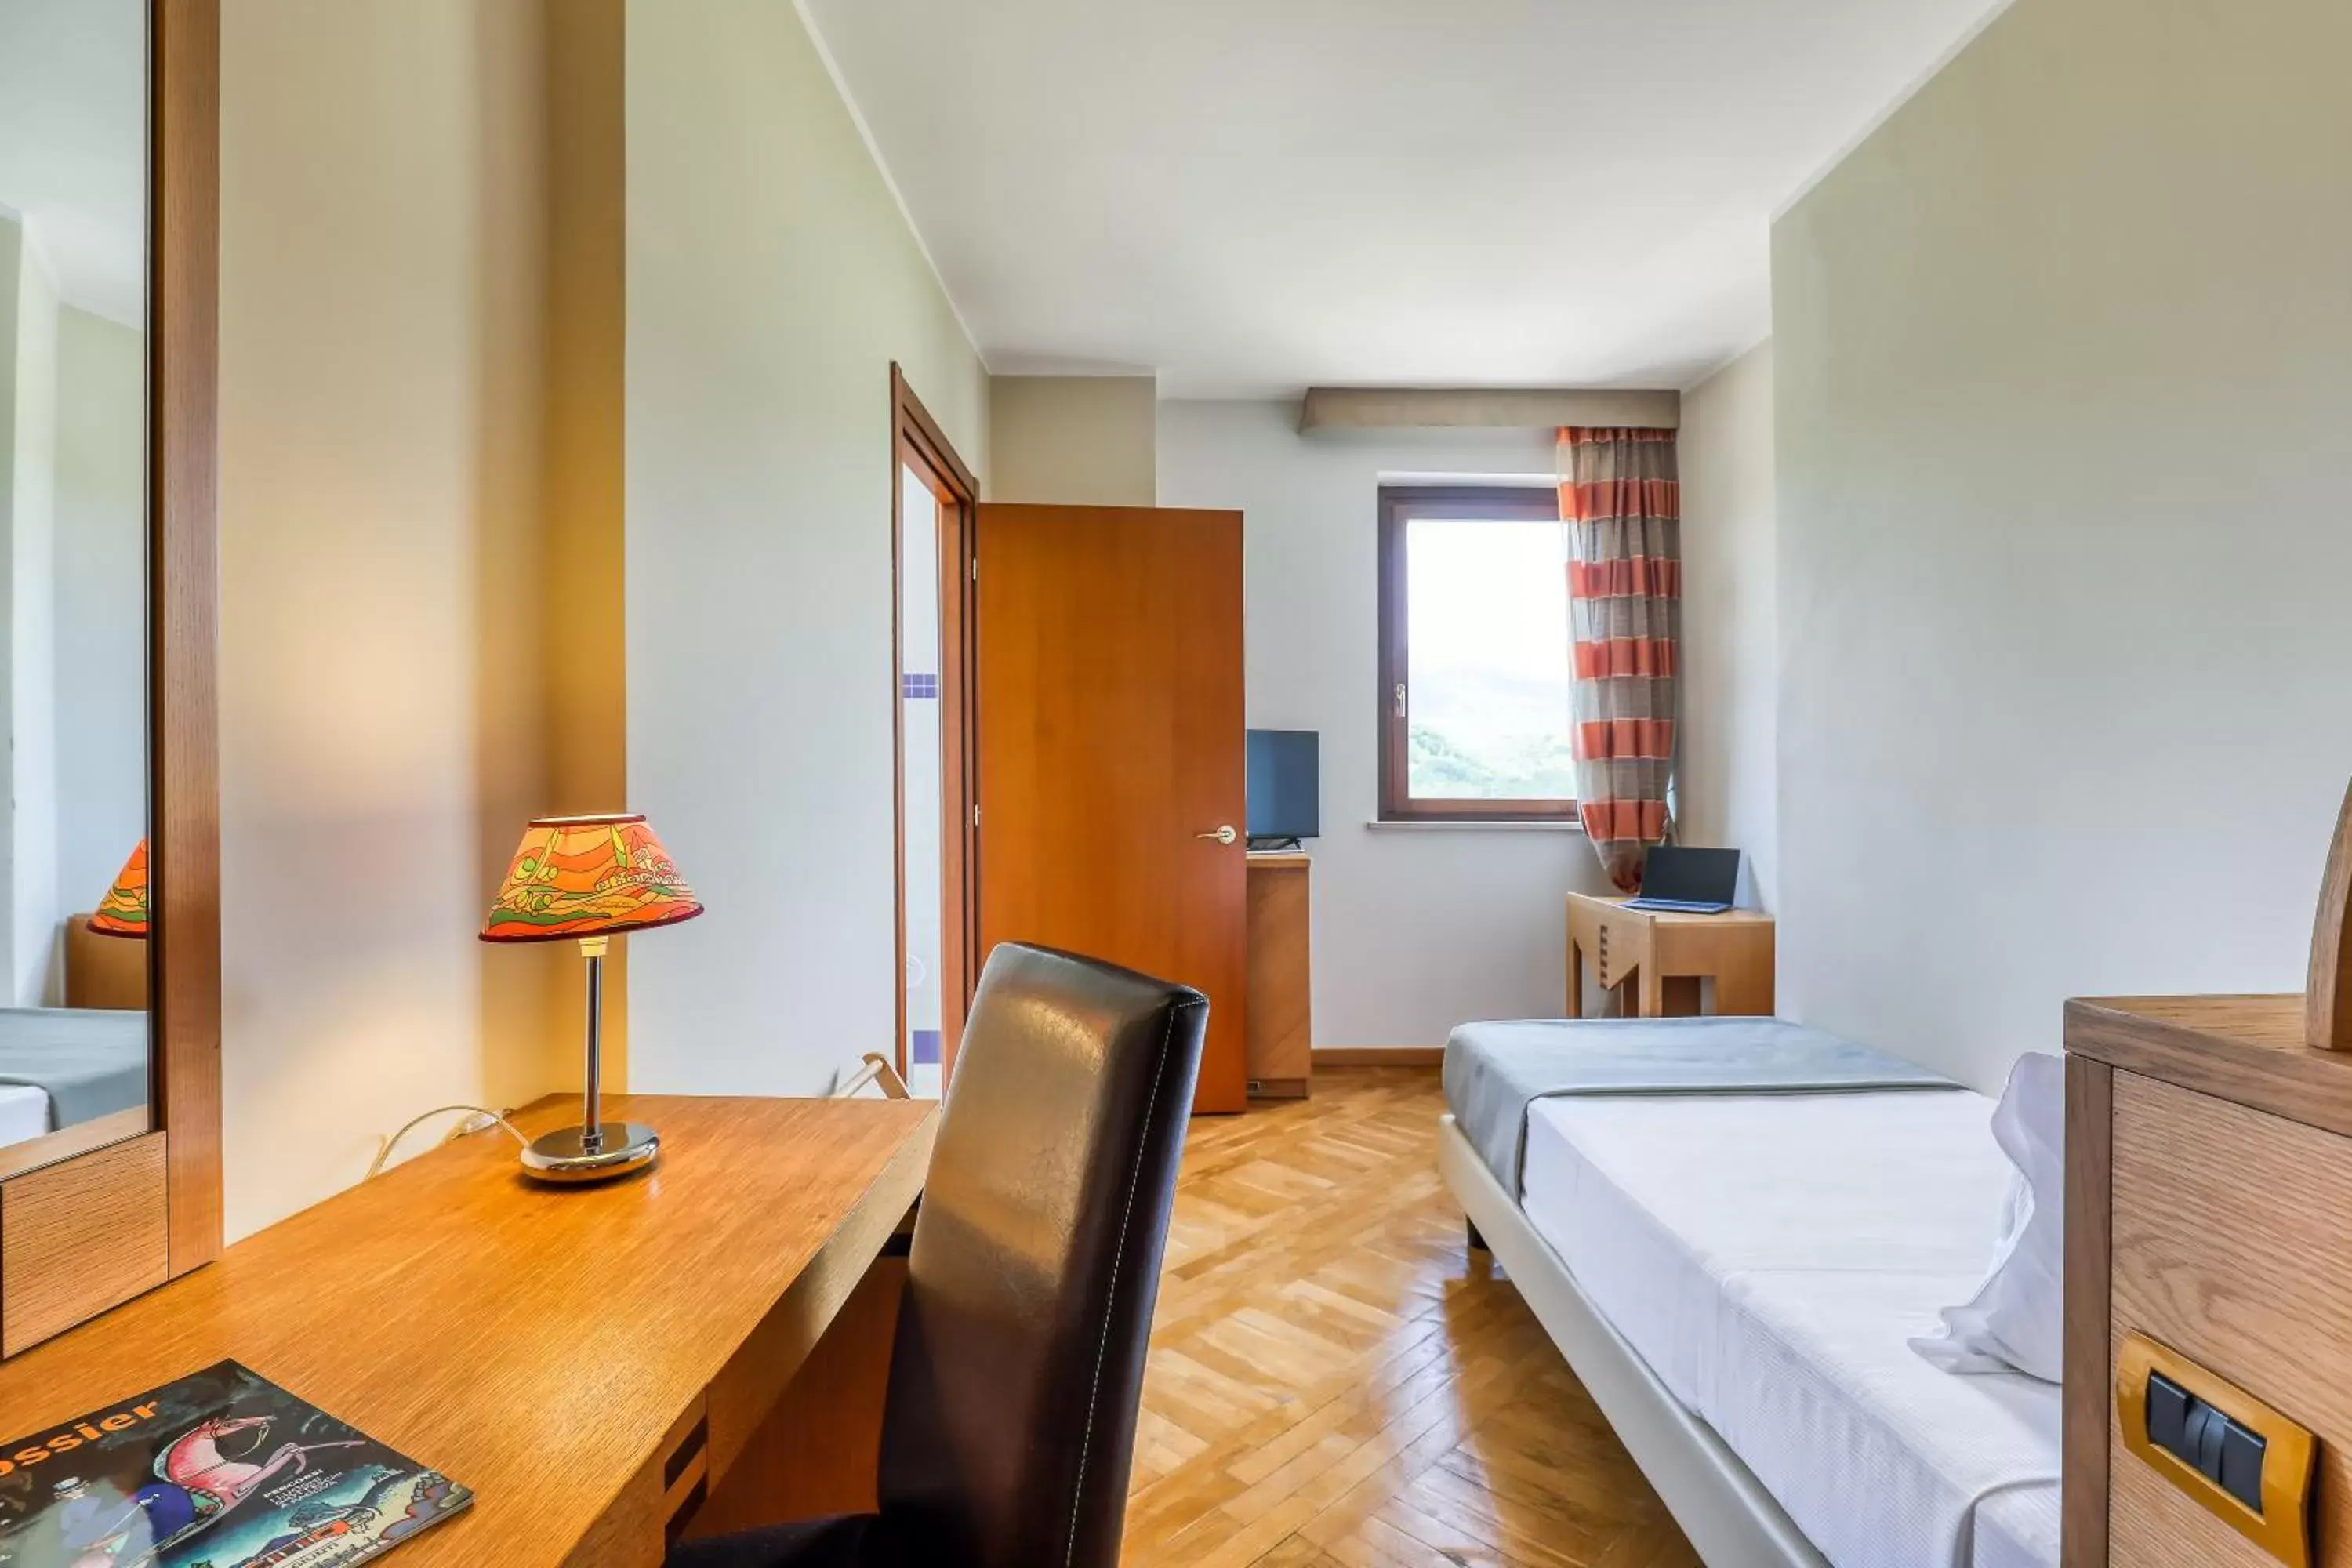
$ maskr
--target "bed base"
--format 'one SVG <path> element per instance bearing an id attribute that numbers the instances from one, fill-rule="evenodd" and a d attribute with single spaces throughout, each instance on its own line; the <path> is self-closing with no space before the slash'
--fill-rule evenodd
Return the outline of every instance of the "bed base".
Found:
<path id="1" fill-rule="evenodd" d="M 1448 1113 L 1440 1120 L 1439 1170 L 1465 1212 L 1471 1234 L 1504 1264 L 1513 1282 L 1704 1562 L 1713 1568 L 1829 1568 L 1825 1561 L 1756 1478 L 1713 1430 L 1675 1399 L 1631 1344 L 1610 1324 L 1491 1173 Z"/>

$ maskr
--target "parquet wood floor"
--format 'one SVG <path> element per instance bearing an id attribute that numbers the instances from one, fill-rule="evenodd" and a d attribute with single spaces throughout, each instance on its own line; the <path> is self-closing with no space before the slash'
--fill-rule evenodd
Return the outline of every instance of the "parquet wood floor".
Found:
<path id="1" fill-rule="evenodd" d="M 1466 1250 L 1462 1218 L 1436 1173 L 1434 1134 L 1443 1101 L 1434 1070 L 1370 1068 L 1318 1072 L 1311 1099 L 1194 1122 L 1185 1155 L 1155 1322 L 1128 1514 L 1124 1563 L 1142 1568 L 1689 1568 L 1699 1561 L 1497 1265 Z"/>

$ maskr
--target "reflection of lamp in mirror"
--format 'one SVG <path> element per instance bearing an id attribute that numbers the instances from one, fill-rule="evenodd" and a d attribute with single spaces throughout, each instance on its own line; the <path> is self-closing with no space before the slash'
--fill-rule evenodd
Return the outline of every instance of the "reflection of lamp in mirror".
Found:
<path id="1" fill-rule="evenodd" d="M 649 1166 L 658 1155 L 658 1138 L 652 1129 L 635 1123 L 603 1121 L 600 1074 L 603 962 L 612 935 L 677 923 L 704 911 L 642 815 L 600 815 L 535 819 L 529 824 L 479 935 L 487 942 L 522 942 L 577 939 L 587 965 L 586 1060 L 582 1123 L 543 1135 L 527 1147 L 520 1159 L 527 1173 L 542 1180 L 575 1183 L 603 1181 Z"/>
<path id="2" fill-rule="evenodd" d="M 147 842 L 142 838 L 86 925 L 94 934 L 144 940 L 150 930 L 150 886 Z"/>

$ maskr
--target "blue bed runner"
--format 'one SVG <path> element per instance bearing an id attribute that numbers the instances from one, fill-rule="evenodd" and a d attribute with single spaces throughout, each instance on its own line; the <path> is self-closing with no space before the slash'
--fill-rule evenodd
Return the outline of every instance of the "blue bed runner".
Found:
<path id="1" fill-rule="evenodd" d="M 1462 1131 L 1515 1201 L 1519 1197 L 1528 1108 L 1535 1100 L 1568 1096 L 1748 1095 L 1958 1089 L 1958 1085 L 1910 1063 L 1812 1028 L 1769 1018 L 1701 1017 L 1678 1019 L 1527 1020 L 1467 1024 L 1454 1030 L 1445 1048 L 1442 1079 L 1446 1099 Z"/>

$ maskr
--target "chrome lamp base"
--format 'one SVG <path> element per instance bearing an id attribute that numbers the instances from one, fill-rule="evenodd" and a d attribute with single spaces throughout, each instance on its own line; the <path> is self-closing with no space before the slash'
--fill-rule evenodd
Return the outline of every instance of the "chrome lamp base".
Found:
<path id="1" fill-rule="evenodd" d="M 542 1182 L 571 1184 L 590 1184 L 618 1178 L 653 1165 L 659 1153 L 659 1137 L 653 1129 L 635 1122 L 601 1122 L 593 1137 L 585 1126 L 572 1126 L 545 1134 L 530 1143 L 519 1156 L 525 1173 Z"/>
<path id="2" fill-rule="evenodd" d="M 604 1121 L 602 1115 L 601 1061 L 602 973 L 609 938 L 600 935 L 581 939 L 580 947 L 586 964 L 586 1056 L 582 1123 L 544 1134 L 528 1145 L 519 1158 L 526 1175 L 551 1184 L 587 1184 L 620 1178 L 651 1166 L 659 1156 L 659 1138 L 652 1128 L 634 1122 Z"/>

